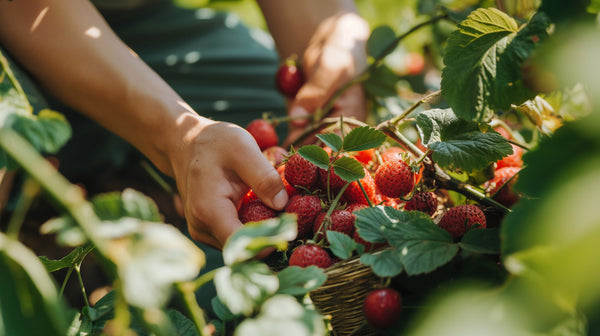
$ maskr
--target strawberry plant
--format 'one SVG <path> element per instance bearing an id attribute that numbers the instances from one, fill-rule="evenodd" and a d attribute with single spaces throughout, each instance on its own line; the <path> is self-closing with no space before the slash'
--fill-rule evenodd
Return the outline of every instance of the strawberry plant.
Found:
<path id="1" fill-rule="evenodd" d="M 0 331 L 12 335 L 129 333 L 165 335 L 286 334 L 316 335 L 373 332 L 409 335 L 583 335 L 599 333 L 598 263 L 600 166 L 600 136 L 597 29 L 598 1 L 576 1 L 568 5 L 552 0 L 542 0 L 537 8 L 509 1 L 473 3 L 430 0 L 417 5 L 423 20 L 400 35 L 390 26 L 375 27 L 366 45 L 370 63 L 362 73 L 342 87 L 315 114 L 311 123 L 277 167 L 291 199 L 282 213 L 268 208 L 250 191 L 237 212 L 246 224 L 229 238 L 223 250 L 224 266 L 199 276 L 206 255 L 173 227 L 163 223 L 157 204 L 135 190 L 91 196 L 87 201 L 79 188 L 69 183 L 38 153 L 54 153 L 69 138 L 69 126 L 57 112 L 34 113 L 4 58 L 0 86 L 2 166 L 21 169 L 27 178 L 5 233 L 0 234 L 0 296 Z M 55 235 L 57 243 L 73 250 L 58 261 L 37 256 L 19 240 L 20 221 L 41 190 L 60 210 L 60 216 L 48 220 L 42 227 L 43 233 Z M 427 29 L 431 35 L 430 62 L 417 70 L 425 77 L 439 75 L 439 85 L 428 92 L 408 92 L 404 80 L 387 59 L 415 32 Z M 61 294 L 73 274 L 86 301 L 87 297 L 81 275 L 82 261 L 92 254 L 99 260 L 114 289 L 93 306 L 88 302 L 74 310 L 67 306 Z M 374 114 L 369 123 L 329 116 L 337 98 L 353 85 L 362 84 Z M 199 307 L 193 292 L 213 281 L 218 294 L 210 301 L 214 314 L 210 317 Z M 49 273 L 68 270 L 65 283 L 58 287 Z M 290 98 L 301 79 L 287 76 Z M 277 250 L 264 260 L 256 259 L 266 250 Z M 316 144 L 298 146 L 313 134 Z M 168 306 L 172 300 L 178 301 L 181 312 Z M 321 300 L 326 291 L 333 301 Z"/>

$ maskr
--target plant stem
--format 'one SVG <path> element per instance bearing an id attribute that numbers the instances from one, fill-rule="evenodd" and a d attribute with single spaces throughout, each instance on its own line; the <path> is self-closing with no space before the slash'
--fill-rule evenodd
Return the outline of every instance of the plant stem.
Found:
<path id="1" fill-rule="evenodd" d="M 68 280 L 69 280 L 73 270 L 73 267 L 69 267 L 66 275 L 63 281 L 60 289 L 59 296 L 62 296 L 66 287 L 67 282 L 68 284 Z"/>
<path id="2" fill-rule="evenodd" d="M 85 306 L 88 307 L 90 306 L 89 303 L 87 295 L 83 281 L 80 270 L 81 265 L 79 264 L 75 264 L 72 269 L 74 269 L 76 273 L 79 284 L 80 285 L 83 298 Z"/>
<path id="3" fill-rule="evenodd" d="M 183 300 L 185 306 L 200 335 L 203 336 L 205 335 L 204 331 L 206 326 L 206 323 L 203 310 L 199 306 L 195 294 L 196 284 L 193 282 L 186 283 L 177 283 L 175 287 L 176 287 L 180 294 Z"/>
<path id="4" fill-rule="evenodd" d="M 13 239 L 18 240 L 18 236 L 22 225 L 24 221 L 26 214 L 36 196 L 40 190 L 40 185 L 35 181 L 28 177 L 24 182 L 20 197 L 19 197 L 15 208 L 7 226 L 7 236 Z"/>
<path id="5" fill-rule="evenodd" d="M 196 279 L 192 282 L 193 286 L 192 291 L 196 291 L 197 290 L 207 283 L 213 280 L 216 272 L 219 269 L 217 268 L 203 274 Z"/>
<path id="6" fill-rule="evenodd" d="M 317 132 L 328 125 L 338 123 L 339 121 L 339 117 L 328 117 L 306 127 L 303 131 L 290 145 L 292 146 L 296 146 L 304 141 L 308 136 Z M 344 123 L 356 126 L 369 126 L 369 125 L 361 121 L 351 118 L 346 117 L 344 120 Z"/>
<path id="7" fill-rule="evenodd" d="M 155 182 L 166 192 L 171 195 L 175 195 L 175 192 L 171 186 L 169 184 L 158 172 L 152 165 L 147 162 L 148 161 L 143 160 L 141 163 L 142 168 L 146 171 Z"/>

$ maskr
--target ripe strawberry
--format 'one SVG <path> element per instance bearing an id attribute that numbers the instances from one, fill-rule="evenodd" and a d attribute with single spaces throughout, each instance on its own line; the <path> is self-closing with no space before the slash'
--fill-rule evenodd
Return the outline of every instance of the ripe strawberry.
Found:
<path id="1" fill-rule="evenodd" d="M 298 233 L 297 238 L 300 239 L 308 237 L 313 233 L 313 224 L 316 217 L 322 210 L 322 206 L 321 201 L 317 195 L 302 195 L 298 194 L 290 198 L 284 210 L 285 212 L 297 214 L 298 220 L 297 218 Z"/>
<path id="2" fill-rule="evenodd" d="M 393 198 L 400 198 L 411 192 L 414 186 L 414 174 L 409 166 L 402 159 L 398 158 L 398 159 L 388 161 L 381 164 L 377 169 L 375 173 L 375 183 L 379 191 L 384 195 Z"/>
<path id="3" fill-rule="evenodd" d="M 522 167 L 523 163 L 522 158 L 523 153 L 523 149 L 520 147 L 513 144 L 511 144 L 511 145 L 513 149 L 513 153 L 501 159 L 496 162 L 496 169 L 499 169 L 505 167 Z"/>
<path id="4" fill-rule="evenodd" d="M 327 183 L 329 183 L 330 189 L 333 193 L 337 193 L 347 182 L 342 179 L 335 173 L 335 169 L 332 167 L 329 172 L 329 182 L 327 179 L 327 171 L 323 169 L 319 168 L 318 170 L 319 178 L 319 187 L 326 192 L 327 188 Z"/>
<path id="5" fill-rule="evenodd" d="M 381 156 L 382 162 L 386 162 L 392 160 L 398 159 L 399 158 L 401 154 L 405 152 L 402 148 L 395 146 L 388 148 L 382 152 L 380 156 Z"/>
<path id="6" fill-rule="evenodd" d="M 326 212 L 321 212 L 316 218 L 313 225 L 313 232 L 318 235 L 320 234 L 325 236 L 327 230 L 340 232 L 352 237 L 355 230 L 354 221 L 355 217 L 350 211 L 346 210 L 341 210 L 337 209 L 333 210 L 330 216 L 330 221 L 325 221 Z"/>
<path id="7" fill-rule="evenodd" d="M 348 186 L 342 196 L 343 200 L 347 203 L 360 203 L 365 205 L 369 205 L 369 203 L 365 197 L 357 181 L 352 181 Z M 376 188 L 374 180 L 369 172 L 365 167 L 364 171 L 365 175 L 360 181 L 362 185 L 365 190 L 367 195 L 372 202 L 376 195 Z"/>
<path id="8" fill-rule="evenodd" d="M 289 259 L 289 266 L 293 266 L 306 267 L 314 265 L 323 269 L 329 267 L 333 264 L 333 260 L 326 250 L 321 247 L 317 245 L 311 244 L 305 244 L 299 246 L 293 250 L 291 255 Z"/>
<path id="9" fill-rule="evenodd" d="M 280 166 L 283 161 L 288 154 L 288 152 L 285 148 L 275 145 L 277 146 L 273 146 L 269 147 L 262 151 L 263 154 L 271 164 L 274 168 Z"/>
<path id="10" fill-rule="evenodd" d="M 363 306 L 363 312 L 366 319 L 372 326 L 379 329 L 383 329 L 391 327 L 399 318 L 401 314 L 402 302 L 400 293 L 393 289 L 389 288 L 379 288 L 369 292 L 365 298 Z"/>
<path id="11" fill-rule="evenodd" d="M 271 123 L 266 120 L 262 119 L 255 119 L 246 126 L 246 130 L 251 134 L 257 143 L 261 151 L 273 146 L 277 146 L 279 142 L 279 139 L 274 127 Z"/>
<path id="12" fill-rule="evenodd" d="M 280 175 L 281 179 L 283 183 L 289 198 L 290 198 L 295 195 L 299 194 L 299 190 L 294 187 L 288 183 L 284 176 L 285 169 L 285 165 L 281 165 L 277 167 L 277 170 Z"/>
<path id="13" fill-rule="evenodd" d="M 245 223 L 264 220 L 269 218 L 273 218 L 277 216 L 277 212 L 273 209 L 264 204 L 260 199 L 255 199 L 241 206 L 238 212 L 238 216 L 241 222 L 245 224 Z"/>
<path id="14" fill-rule="evenodd" d="M 519 195 L 513 190 L 513 186 L 516 182 L 518 176 L 516 176 L 521 168 L 519 167 L 504 167 L 496 170 L 494 174 L 494 178 L 486 182 L 483 186 L 488 193 L 492 195 L 493 199 L 506 206 L 510 207 L 520 199 Z"/>
<path id="15" fill-rule="evenodd" d="M 438 224 L 439 226 L 450 233 L 453 238 L 457 238 L 465 234 L 468 228 L 470 228 L 474 225 L 478 224 L 478 227 L 482 228 L 486 228 L 486 219 L 485 215 L 481 209 L 475 205 L 467 204 L 463 204 L 451 208 L 443 215 Z"/>
<path id="16" fill-rule="evenodd" d="M 289 184 L 295 187 L 300 186 L 312 190 L 316 185 L 318 181 L 318 167 L 302 157 L 299 153 L 295 153 L 287 160 L 284 174 L 285 178 Z"/>
<path id="17" fill-rule="evenodd" d="M 360 162 L 365 165 L 366 165 L 373 161 L 373 160 L 375 156 L 375 149 L 371 148 L 373 149 L 362 150 L 364 151 L 359 151 L 354 154 L 354 158 L 355 158 Z"/>
<path id="18" fill-rule="evenodd" d="M 351 203 L 347 205 L 346 210 L 347 210 L 353 213 L 353 212 L 367 207 L 368 206 L 362 203 Z"/>
<path id="19" fill-rule="evenodd" d="M 434 214 L 437 209 L 438 201 L 437 197 L 436 197 L 435 193 L 431 192 L 421 192 L 416 194 L 415 194 L 411 200 L 405 203 L 404 210 L 410 211 L 415 210 L 421 211 L 430 215 L 430 216 Z"/>
<path id="20" fill-rule="evenodd" d="M 297 66 L 295 61 L 291 59 L 287 59 L 285 63 L 281 65 L 277 71 L 276 76 L 276 85 L 278 89 L 282 94 L 291 99 L 295 97 L 298 91 L 304 83 L 304 76 L 300 68 Z"/>
<path id="21" fill-rule="evenodd" d="M 238 208 L 238 210 L 243 206 L 250 202 L 251 201 L 259 199 L 252 189 L 251 189 L 243 196 L 240 202 L 240 204 Z"/>

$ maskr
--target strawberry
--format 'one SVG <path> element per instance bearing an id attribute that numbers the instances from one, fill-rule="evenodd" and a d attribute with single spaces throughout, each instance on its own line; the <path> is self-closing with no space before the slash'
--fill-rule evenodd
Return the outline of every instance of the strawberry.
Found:
<path id="1" fill-rule="evenodd" d="M 402 302 L 400 293 L 391 288 L 381 288 L 370 291 L 366 296 L 363 305 L 363 311 L 365 318 L 369 323 L 372 326 L 379 329 L 383 329 L 391 327 L 395 323 L 397 322 L 401 314 Z"/>
<path id="2" fill-rule="evenodd" d="M 353 213 L 353 212 L 367 207 L 368 206 L 362 203 L 351 203 L 347 205 L 346 210 L 347 210 Z"/>
<path id="3" fill-rule="evenodd" d="M 324 248 L 314 244 L 305 244 L 299 246 L 293 250 L 291 255 L 289 259 L 289 266 L 293 266 L 306 267 L 313 265 L 324 269 L 333 265 L 333 259 Z"/>
<path id="4" fill-rule="evenodd" d="M 343 200 L 347 203 L 360 203 L 366 205 L 370 205 L 366 198 L 357 181 L 352 181 L 348 186 L 342 196 Z M 376 187 L 373 178 L 367 169 L 365 167 L 364 171 L 365 175 L 360 181 L 362 185 L 365 190 L 367 195 L 372 202 L 376 195 Z"/>
<path id="5" fill-rule="evenodd" d="M 355 230 L 354 223 L 355 218 L 350 211 L 337 209 L 332 211 L 329 221 L 325 221 L 326 216 L 326 212 L 321 212 L 316 218 L 313 225 L 313 232 L 318 235 L 320 234 L 324 236 L 328 230 L 340 232 L 352 237 Z"/>
<path id="6" fill-rule="evenodd" d="M 285 148 L 275 145 L 277 146 L 273 146 L 269 147 L 262 151 L 263 154 L 271 164 L 274 168 L 280 166 L 283 161 L 288 154 L 288 152 Z"/>
<path id="7" fill-rule="evenodd" d="M 238 210 L 243 206 L 251 201 L 259 199 L 252 189 L 251 189 L 243 196 L 240 202 L 240 204 L 238 208 Z"/>
<path id="8" fill-rule="evenodd" d="M 503 167 L 496 170 L 492 179 L 486 182 L 483 186 L 486 191 L 491 195 L 493 199 L 506 206 L 510 207 L 520 199 L 519 195 L 513 190 L 513 186 L 516 182 L 518 176 L 516 176 L 521 168 L 519 167 Z"/>
<path id="9" fill-rule="evenodd" d="M 382 162 L 388 162 L 386 161 L 394 160 L 399 158 L 401 154 L 405 152 L 402 148 L 395 146 L 393 146 L 388 148 L 381 153 L 381 156 Z"/>
<path id="10" fill-rule="evenodd" d="M 329 182 L 330 190 L 334 193 L 337 193 L 347 182 L 340 178 L 335 172 L 334 168 L 332 167 L 329 172 L 329 181 L 327 180 L 327 170 L 319 168 L 318 170 L 319 178 L 319 187 L 323 190 L 327 191 L 327 183 Z M 332 158 L 331 161 L 335 161 Z"/>
<path id="11" fill-rule="evenodd" d="M 304 83 L 304 76 L 301 70 L 297 65 L 294 59 L 289 59 L 279 67 L 276 73 L 276 85 L 279 91 L 286 97 L 291 99 L 295 97 L 298 91 Z"/>
<path id="12" fill-rule="evenodd" d="M 366 165 L 373 161 L 373 160 L 375 156 L 375 149 L 371 148 L 366 150 L 359 151 L 354 154 L 354 158 L 355 158 L 360 162 L 365 165 Z"/>
<path id="13" fill-rule="evenodd" d="M 438 201 L 437 197 L 436 197 L 435 193 L 431 192 L 421 192 L 414 195 L 412 199 L 405 204 L 404 209 L 408 211 L 416 210 L 421 211 L 430 215 L 430 216 L 434 214 L 437 209 Z"/>
<path id="14" fill-rule="evenodd" d="M 257 143 L 261 151 L 262 151 L 270 147 L 278 145 L 279 139 L 274 127 L 269 121 L 262 119 L 254 119 L 246 126 L 246 130 L 251 134 Z"/>
<path id="15" fill-rule="evenodd" d="M 522 167 L 523 163 L 522 158 L 523 153 L 523 149 L 520 147 L 513 144 L 511 144 L 511 145 L 513 149 L 513 153 L 501 159 L 496 162 L 496 169 L 499 169 L 505 167 Z"/>
<path id="16" fill-rule="evenodd" d="M 277 167 L 277 170 L 280 175 L 281 179 L 283 183 L 289 198 L 299 193 L 299 190 L 294 187 L 288 183 L 284 176 L 285 169 L 285 165 L 281 165 Z"/>
<path id="17" fill-rule="evenodd" d="M 295 187 L 302 187 L 311 190 L 315 187 L 318 181 L 318 167 L 304 158 L 299 153 L 295 153 L 287 159 L 286 166 L 284 174 L 285 178 L 289 184 Z"/>
<path id="18" fill-rule="evenodd" d="M 297 214 L 297 220 L 298 232 L 297 239 L 306 238 L 312 234 L 314 220 L 323 209 L 320 198 L 315 195 L 302 195 L 298 194 L 290 198 L 284 210 L 285 212 Z"/>
<path id="19" fill-rule="evenodd" d="M 241 206 L 238 212 L 238 216 L 241 222 L 245 224 L 249 222 L 265 220 L 266 219 L 273 218 L 277 216 L 277 212 L 273 209 L 264 204 L 260 199 L 255 199 Z"/>
<path id="20" fill-rule="evenodd" d="M 409 165 L 398 157 L 397 159 L 384 162 L 377 169 L 375 173 L 375 183 L 379 191 L 384 195 L 393 198 L 400 198 L 411 192 L 414 186 L 414 174 Z"/>
<path id="21" fill-rule="evenodd" d="M 486 228 L 486 219 L 485 215 L 481 209 L 475 205 L 467 204 L 463 204 L 450 208 L 441 218 L 438 224 L 439 226 L 450 233 L 453 238 L 457 238 L 465 234 L 468 229 L 475 225 L 482 228 Z"/>

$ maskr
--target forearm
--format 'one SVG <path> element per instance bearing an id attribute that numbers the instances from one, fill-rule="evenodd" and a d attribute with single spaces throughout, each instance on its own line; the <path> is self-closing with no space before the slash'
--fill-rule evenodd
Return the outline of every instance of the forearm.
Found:
<path id="1" fill-rule="evenodd" d="M 182 127 L 177 123 L 184 119 L 197 122 L 179 96 L 153 71 L 120 41 L 88 1 L 28 0 L 24 1 L 0 1 L 0 41 L 32 74 L 45 89 L 69 106 L 93 119 L 131 143 L 146 155 L 163 171 L 171 173 L 171 164 L 164 155 L 173 144 L 167 143 L 165 135 L 176 127 Z"/>
<path id="2" fill-rule="evenodd" d="M 349 39 L 354 39 L 357 35 L 362 41 L 368 37 L 368 26 L 357 14 L 353 0 L 257 0 L 265 18 L 269 30 L 275 41 L 280 57 L 284 58 L 294 54 L 301 56 L 318 29 L 325 29 L 329 21 L 342 18 L 345 24 L 340 25 L 334 29 L 346 29 L 354 34 L 348 34 Z M 347 41 L 346 43 L 352 43 L 352 41 Z"/>

